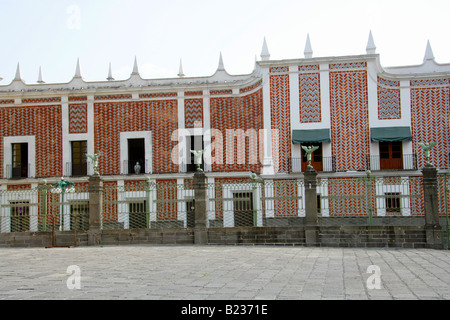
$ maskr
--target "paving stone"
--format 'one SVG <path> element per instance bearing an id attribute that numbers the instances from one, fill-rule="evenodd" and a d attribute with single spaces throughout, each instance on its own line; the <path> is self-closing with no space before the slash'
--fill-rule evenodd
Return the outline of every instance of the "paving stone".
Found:
<path id="1" fill-rule="evenodd" d="M 300 299 L 315 300 L 417 299 L 428 300 L 450 299 L 450 279 L 447 274 L 450 269 L 450 251 L 424 249 L 315 248 L 267 246 L 177 246 L 149 245 L 133 246 L 122 246 L 59 248 L 0 248 L 0 300 L 62 300 L 138 299 L 153 300 L 230 300 L 296 300 Z M 73 274 L 67 271 L 70 265 L 79 266 L 81 289 L 68 289 L 67 282 Z M 380 271 L 380 289 L 368 289 L 368 281 L 374 274 L 367 271 L 372 264 L 378 266 Z"/>

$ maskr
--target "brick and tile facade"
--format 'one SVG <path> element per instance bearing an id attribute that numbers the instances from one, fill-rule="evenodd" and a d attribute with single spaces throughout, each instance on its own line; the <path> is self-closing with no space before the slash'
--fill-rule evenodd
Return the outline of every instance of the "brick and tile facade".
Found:
<path id="1" fill-rule="evenodd" d="M 99 170 L 107 186 L 126 185 L 129 180 L 144 180 L 147 176 L 159 186 L 182 181 L 191 181 L 193 173 L 174 160 L 185 147 L 176 133 L 177 129 L 185 129 L 184 135 L 213 135 L 212 141 L 222 146 L 211 149 L 205 139 L 205 159 L 212 158 L 213 162 L 205 165 L 205 170 L 211 182 L 233 183 L 247 181 L 252 172 L 274 181 L 273 193 L 276 197 L 287 194 L 291 199 L 273 203 L 277 215 L 291 217 L 301 212 L 301 195 L 296 184 L 285 190 L 276 180 L 296 181 L 302 177 L 301 170 L 294 172 L 293 165 L 295 158 L 301 159 L 301 143 L 293 143 L 294 131 L 330 130 L 329 140 L 321 141 L 323 162 L 330 161 L 329 169 L 319 173 L 321 178 L 342 179 L 361 176 L 368 169 L 378 168 L 381 176 L 387 174 L 375 164 L 384 155 L 379 142 L 372 139 L 371 129 L 405 127 L 411 129 L 411 139 L 402 140 L 402 156 L 417 156 L 417 167 L 399 169 L 394 175 L 417 176 L 426 161 L 418 143 L 435 141 L 437 145 L 431 150 L 431 162 L 441 170 L 450 166 L 450 65 L 427 60 L 423 65 L 413 67 L 383 68 L 379 62 L 379 55 L 366 55 L 279 60 L 264 59 L 256 62 L 254 71 L 248 75 L 230 75 L 220 68 L 211 77 L 163 79 L 149 81 L 134 74 L 127 80 L 85 83 L 78 75 L 68 84 L 26 84 L 16 78 L 8 85 L 0 85 L 0 183 L 4 189 L 18 188 L 22 185 L 41 184 L 44 177 L 53 183 L 66 173 L 65 166 L 71 159 L 70 141 L 86 140 L 88 152 L 100 154 Z M 139 175 L 132 175 L 122 169 L 129 154 L 122 148 L 130 137 L 145 137 L 147 170 Z M 13 156 L 12 145 L 19 143 L 28 144 L 28 176 L 12 179 Z M 156 218 L 175 219 L 177 193 L 175 189 L 167 195 L 174 203 L 158 203 L 158 210 L 166 215 Z M 329 200 L 330 215 L 341 215 L 349 200 Z M 118 208 L 110 204 L 104 204 L 108 212 L 107 221 L 117 221 Z M 328 196 L 344 194 L 338 185 L 329 183 Z M 412 195 L 420 192 L 420 185 L 412 182 L 409 186 Z M 223 218 L 223 209 L 218 206 L 214 214 L 219 218 Z M 363 196 L 361 186 L 355 186 L 353 192 L 358 196 Z M 69 177 L 82 184 L 88 177 Z M 413 198 L 411 208 L 424 206 Z M 112 193 L 108 196 L 115 201 L 118 195 Z M 184 150 L 184 157 L 190 156 L 189 150 Z M 417 216 L 421 209 L 410 213 Z"/>

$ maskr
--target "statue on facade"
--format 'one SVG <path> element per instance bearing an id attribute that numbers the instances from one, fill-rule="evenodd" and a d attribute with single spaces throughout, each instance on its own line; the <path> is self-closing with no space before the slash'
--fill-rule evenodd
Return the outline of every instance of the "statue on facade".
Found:
<path id="1" fill-rule="evenodd" d="M 320 147 L 318 146 L 302 146 L 301 148 L 305 151 L 306 155 L 306 159 L 308 163 L 308 168 L 313 168 L 312 164 L 311 166 L 312 158 L 312 153 Z"/>
<path id="2" fill-rule="evenodd" d="M 141 166 L 138 161 L 137 163 L 136 161 L 136 163 L 134 167 L 135 174 L 140 174 L 141 170 Z"/>
<path id="3" fill-rule="evenodd" d="M 432 165 L 430 161 L 430 149 L 437 144 L 435 143 L 437 142 L 432 142 L 428 143 L 418 143 L 419 146 L 421 146 L 424 152 L 426 164 L 426 166 L 432 166 Z"/>
<path id="4" fill-rule="evenodd" d="M 190 150 L 190 152 L 194 154 L 195 162 L 197 165 L 197 171 L 202 172 L 204 171 L 201 168 L 202 160 L 202 156 L 205 151 L 206 150 Z"/>
<path id="5" fill-rule="evenodd" d="M 94 175 L 99 175 L 98 166 L 98 160 L 100 156 L 100 154 L 96 154 L 92 155 L 87 154 L 85 155 L 93 161 L 93 165 Z"/>

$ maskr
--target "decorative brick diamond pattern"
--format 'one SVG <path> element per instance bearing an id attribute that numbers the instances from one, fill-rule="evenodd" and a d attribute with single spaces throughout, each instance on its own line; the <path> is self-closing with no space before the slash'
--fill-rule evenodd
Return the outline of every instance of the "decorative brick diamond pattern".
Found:
<path id="1" fill-rule="evenodd" d="M 139 97 L 142 98 L 153 98 L 170 97 L 177 97 L 177 93 L 175 92 L 170 92 L 166 93 L 151 93 L 139 94 Z"/>
<path id="2" fill-rule="evenodd" d="M 130 94 L 120 94 L 118 95 L 99 95 L 94 97 L 94 100 L 114 100 L 131 99 L 132 97 L 132 95 Z"/>
<path id="3" fill-rule="evenodd" d="M 299 73 L 300 109 L 300 122 L 302 123 L 321 122 L 321 111 L 320 88 L 320 75 L 317 71 L 317 73 Z M 305 66 L 301 66 L 301 70 L 305 69 Z"/>
<path id="4" fill-rule="evenodd" d="M 71 104 L 73 105 L 69 105 L 69 133 L 87 133 L 87 121 L 88 123 L 87 114 L 87 104 Z"/>
<path id="5" fill-rule="evenodd" d="M 184 95 L 187 96 L 201 96 L 203 95 L 203 91 L 199 90 L 201 91 L 188 91 L 184 92 Z"/>
<path id="6" fill-rule="evenodd" d="M 230 89 L 226 89 L 222 90 L 212 90 L 210 91 L 210 95 L 228 95 L 232 94 L 232 90 Z"/>
<path id="7" fill-rule="evenodd" d="M 330 72 L 330 94 L 331 128 L 332 153 L 336 158 L 336 170 L 364 170 L 366 167 L 366 157 L 369 153 L 370 137 L 368 115 L 367 80 L 367 75 L 366 71 L 348 71 Z"/>
<path id="8" fill-rule="evenodd" d="M 203 99 L 199 98 L 200 99 L 185 99 L 185 128 L 194 128 L 194 124 L 197 120 L 203 123 Z"/>
<path id="9" fill-rule="evenodd" d="M 410 202 L 411 204 L 411 215 L 425 216 L 424 215 L 424 200 L 423 185 L 423 181 L 422 177 L 410 177 L 409 180 L 410 194 L 413 195 L 419 195 L 415 197 L 412 197 Z M 442 211 L 440 212 L 444 212 L 446 211 Z"/>
<path id="10" fill-rule="evenodd" d="M 298 191 L 297 180 L 274 180 L 274 195 L 276 199 L 274 202 L 275 216 L 280 217 L 291 217 L 298 216 L 298 199 L 296 199 L 298 196 Z"/>
<path id="11" fill-rule="evenodd" d="M 31 185 L 29 184 L 20 184 L 18 185 L 9 185 L 7 186 L 7 190 L 31 190 Z"/>
<path id="12" fill-rule="evenodd" d="M 22 103 L 40 103 L 57 102 L 61 102 L 61 97 L 55 97 L 51 98 L 28 98 L 22 99 Z"/>
<path id="13" fill-rule="evenodd" d="M 62 128 L 61 105 L 55 105 L 49 106 L 41 105 L 43 106 L 11 107 L 0 108 L 0 137 L 15 136 L 36 136 L 36 177 L 62 176 Z M 3 139 L 0 139 L 0 176 L 3 176 L 3 163 L 4 159 L 3 152 Z"/>
<path id="14" fill-rule="evenodd" d="M 417 144 L 421 142 L 436 142 L 437 144 L 430 151 L 431 163 L 438 168 L 449 167 L 450 139 L 450 88 L 447 86 L 435 86 L 435 81 L 426 82 L 422 81 L 418 84 L 429 84 L 429 86 L 413 87 L 419 82 L 412 82 L 411 95 L 411 117 L 413 141 L 413 152 L 417 154 L 418 158 L 418 167 L 421 168 L 426 164 L 423 149 Z"/>
<path id="15" fill-rule="evenodd" d="M 71 102 L 80 102 L 85 101 L 87 100 L 87 96 L 70 96 L 69 98 L 68 96 L 68 101 Z"/>
<path id="16" fill-rule="evenodd" d="M 378 117 L 380 120 L 397 119 L 401 119 L 400 94 L 400 82 L 396 81 L 388 80 L 378 77 L 378 89 L 377 87 L 378 95 Z"/>
<path id="17" fill-rule="evenodd" d="M 177 104 L 177 100 L 154 100 L 150 101 L 141 101 L 137 102 L 133 101 L 94 103 L 96 125 L 94 132 L 96 144 L 96 153 L 102 153 L 99 163 L 99 168 L 100 174 L 120 174 L 120 132 L 141 131 L 152 131 L 153 173 L 173 173 L 178 172 L 178 165 L 171 161 L 171 151 L 176 145 L 178 141 L 171 141 L 171 137 L 174 130 L 178 129 Z"/>
<path id="18" fill-rule="evenodd" d="M 351 216 L 368 215 L 368 202 L 367 195 L 369 190 L 366 183 L 363 179 L 345 178 L 341 178 L 337 179 L 328 179 L 329 212 L 330 216 Z M 373 183 L 371 192 L 372 196 L 372 203 L 373 215 L 376 216 L 376 202 L 375 198 L 376 192 L 376 187 Z"/>
<path id="19" fill-rule="evenodd" d="M 329 66 L 330 70 L 347 69 L 362 69 L 367 67 L 367 63 L 365 62 L 351 62 L 347 63 L 343 63 L 331 64 Z"/>
<path id="20" fill-rule="evenodd" d="M 118 190 L 116 181 L 104 181 L 103 184 L 104 189 L 103 196 L 103 222 L 114 222 L 118 221 L 118 212 L 117 203 L 118 197 L 117 192 Z"/>
<path id="21" fill-rule="evenodd" d="M 279 145 L 278 156 L 274 156 L 273 161 L 275 169 L 281 172 L 289 172 L 289 159 L 291 156 L 291 139 L 290 102 L 289 75 L 285 74 L 280 75 L 271 75 L 270 78 L 271 112 L 271 129 L 279 130 Z M 277 68 L 273 71 L 271 67 L 271 72 L 281 72 L 286 70 L 286 68 Z M 277 143 L 273 141 L 273 146 Z"/>

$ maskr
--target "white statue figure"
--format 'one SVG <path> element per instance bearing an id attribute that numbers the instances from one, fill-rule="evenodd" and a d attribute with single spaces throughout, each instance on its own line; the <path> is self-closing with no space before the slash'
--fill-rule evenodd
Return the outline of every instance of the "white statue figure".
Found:
<path id="1" fill-rule="evenodd" d="M 136 162 L 135 166 L 134 167 L 135 174 L 139 174 L 141 170 L 141 166 L 140 166 L 139 162 Z"/>

